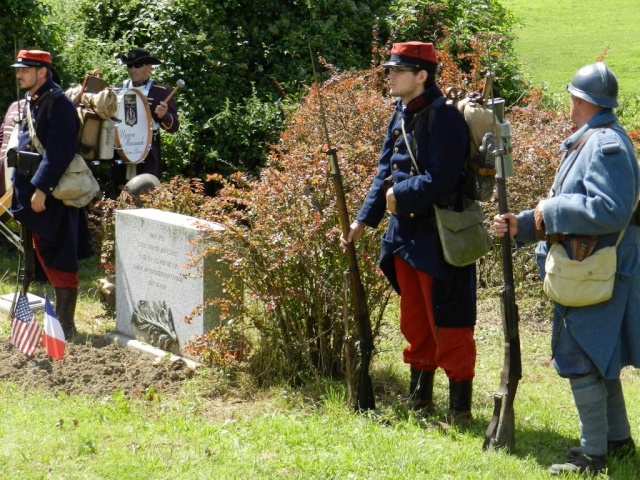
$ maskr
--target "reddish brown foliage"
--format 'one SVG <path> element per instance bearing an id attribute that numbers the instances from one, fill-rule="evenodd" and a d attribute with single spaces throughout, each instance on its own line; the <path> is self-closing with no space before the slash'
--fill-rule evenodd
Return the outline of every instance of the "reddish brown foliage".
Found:
<path id="1" fill-rule="evenodd" d="M 380 68 L 360 72 L 336 73 L 320 87 L 311 88 L 289 120 L 288 127 L 272 150 L 269 167 L 263 169 L 260 179 L 248 179 L 239 174 L 226 179 L 214 178 L 224 186 L 216 198 L 203 200 L 200 186 L 176 179 L 171 184 L 161 186 L 148 206 L 172 209 L 221 223 L 228 228 L 223 235 L 216 235 L 208 250 L 228 265 L 245 290 L 234 284 L 227 285 L 228 303 L 244 295 L 245 303 L 241 313 L 226 307 L 229 317 L 259 331 L 251 363 L 254 369 L 272 379 L 275 375 L 299 376 L 340 374 L 345 372 L 345 350 L 355 356 L 355 334 L 345 334 L 343 322 L 346 317 L 350 332 L 356 331 L 351 316 L 345 314 L 346 282 L 342 275 L 347 266 L 339 242 L 340 231 L 334 191 L 328 175 L 327 144 L 320 108 L 323 103 L 330 142 L 337 149 L 350 217 L 354 217 L 366 195 L 377 166 L 378 155 L 393 102 L 384 96 L 385 82 Z M 527 106 L 508 109 L 507 116 L 511 123 L 515 175 L 508 180 L 509 202 L 513 211 L 532 207 L 546 195 L 559 159 L 558 142 L 569 133 L 566 114 L 542 110 L 540 93 L 533 91 L 527 101 Z M 376 230 L 368 229 L 357 245 L 360 267 L 376 335 L 391 289 L 378 268 L 379 241 L 385 225 Z M 463 75 L 446 54 L 441 53 L 442 71 L 439 85 L 480 89 L 482 80 L 475 69 L 471 75 Z M 497 248 L 480 263 L 481 286 L 495 286 L 501 284 Z M 519 281 L 537 281 L 534 264 L 526 250 L 520 250 L 516 273 Z M 488 224 L 497 210 L 497 201 L 485 203 Z M 482 52 L 482 42 L 473 47 Z"/>

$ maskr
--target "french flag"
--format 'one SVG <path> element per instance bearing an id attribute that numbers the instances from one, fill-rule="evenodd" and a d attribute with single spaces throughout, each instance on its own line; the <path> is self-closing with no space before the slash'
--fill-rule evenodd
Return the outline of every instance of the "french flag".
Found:
<path id="1" fill-rule="evenodd" d="M 62 359 L 64 355 L 66 344 L 65 336 L 61 325 L 49 300 L 48 295 L 45 294 L 44 330 L 42 338 L 42 343 L 45 348 L 48 355 L 57 360 Z"/>

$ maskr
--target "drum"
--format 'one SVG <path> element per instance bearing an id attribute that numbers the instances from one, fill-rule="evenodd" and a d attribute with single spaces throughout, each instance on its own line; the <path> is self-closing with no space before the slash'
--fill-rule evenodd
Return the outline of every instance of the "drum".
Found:
<path id="1" fill-rule="evenodd" d="M 115 146 L 120 156 L 124 161 L 136 164 L 142 162 L 146 157 L 152 144 L 153 136 L 153 121 L 150 109 L 146 98 L 138 89 L 129 89 L 122 92 L 118 95 L 118 117 L 120 120 L 116 127 L 115 134 Z"/>

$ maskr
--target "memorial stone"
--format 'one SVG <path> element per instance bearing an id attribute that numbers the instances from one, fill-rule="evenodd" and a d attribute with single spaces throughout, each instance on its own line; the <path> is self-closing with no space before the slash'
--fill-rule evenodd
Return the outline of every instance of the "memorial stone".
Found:
<path id="1" fill-rule="evenodd" d="M 203 313 L 193 316 L 187 324 L 185 320 L 196 307 L 204 305 L 205 300 L 217 298 L 222 291 L 224 278 L 228 278 L 229 272 L 216 259 L 209 255 L 194 266 L 188 265 L 192 257 L 198 254 L 198 242 L 190 243 L 202 233 L 198 225 L 207 223 L 210 228 L 224 230 L 221 225 L 179 214 L 155 209 L 137 209 L 116 211 L 116 330 L 123 334 L 171 352 L 180 353 L 181 348 L 192 338 L 203 334 L 220 324 L 220 311 L 213 306 L 204 307 Z"/>

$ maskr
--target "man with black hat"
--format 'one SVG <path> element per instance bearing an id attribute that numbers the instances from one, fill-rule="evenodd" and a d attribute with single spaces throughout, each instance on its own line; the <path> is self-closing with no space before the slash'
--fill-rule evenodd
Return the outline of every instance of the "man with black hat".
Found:
<path id="1" fill-rule="evenodd" d="M 362 235 L 365 226 L 377 227 L 387 211 L 391 214 L 387 231 L 382 241 L 380 267 L 400 296 L 400 328 L 408 344 L 403 353 L 403 360 L 410 365 L 410 406 L 417 410 L 433 411 L 433 386 L 435 369 L 443 368 L 448 378 L 450 397 L 448 419 L 465 424 L 472 420 L 471 409 L 472 380 L 475 374 L 476 347 L 473 334 L 476 318 L 476 290 L 475 265 L 456 267 L 446 263 L 434 218 L 434 205 L 461 209 L 461 183 L 468 144 L 468 129 L 465 121 L 456 108 L 447 104 L 435 81 L 438 63 L 433 43 L 408 42 L 394 44 L 388 61 L 383 65 L 387 70 L 390 94 L 398 98 L 393 115 L 388 126 L 379 161 L 378 170 L 369 193 L 354 222 L 347 237 L 342 239 L 343 244 L 355 241 Z"/>
<path id="2" fill-rule="evenodd" d="M 75 107 L 52 78 L 51 53 L 39 50 L 21 50 L 13 66 L 16 70 L 16 77 L 20 88 L 26 91 L 26 102 L 19 127 L 18 146 L 14 152 L 13 194 L 10 213 L 23 225 L 25 255 L 35 253 L 48 279 L 55 288 L 56 300 L 56 312 L 67 339 L 76 333 L 74 318 L 79 284 L 78 261 L 91 255 L 87 218 L 84 210 L 68 206 L 51 194 L 74 157 L 77 145 L 78 121 Z"/>
<path id="3" fill-rule="evenodd" d="M 120 89 L 125 90 L 132 88 L 138 88 L 147 99 L 153 119 L 153 139 L 151 148 L 147 156 L 142 162 L 137 164 L 136 174 L 149 173 L 155 176 L 160 180 L 163 172 L 163 165 L 161 161 L 161 147 L 160 130 L 170 133 L 175 133 L 179 128 L 179 121 L 176 101 L 173 97 L 167 102 L 165 101 L 171 92 L 171 88 L 160 84 L 150 78 L 154 66 L 162 63 L 159 59 L 151 55 L 147 50 L 140 48 L 134 48 L 126 54 L 119 57 L 127 69 L 130 79 L 123 82 Z M 122 165 L 114 166 L 114 179 L 116 183 L 116 188 L 126 183 L 125 170 Z"/>

